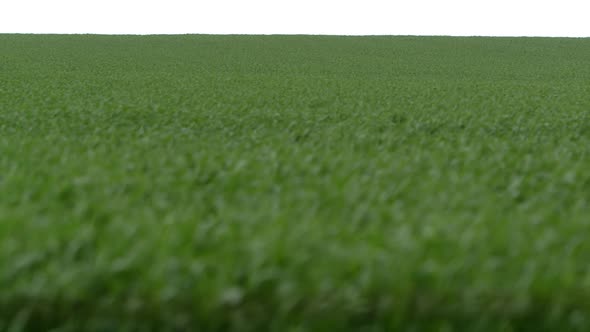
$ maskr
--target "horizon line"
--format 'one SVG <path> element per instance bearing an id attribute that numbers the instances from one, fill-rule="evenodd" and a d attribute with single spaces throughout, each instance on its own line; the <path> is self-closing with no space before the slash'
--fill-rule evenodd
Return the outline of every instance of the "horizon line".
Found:
<path id="1" fill-rule="evenodd" d="M 308 33 L 195 33 L 191 32 L 187 33 L 113 33 L 79 32 L 69 32 L 65 33 L 61 32 L 0 32 L 0 35 L 56 35 L 73 36 L 77 35 L 100 36 L 192 36 L 190 35 L 199 36 L 307 36 L 330 37 L 471 37 L 494 38 L 562 38 L 581 39 L 590 38 L 590 36 L 571 36 L 562 35 L 558 36 L 552 35 L 520 35 L 516 34 L 512 35 L 473 34 L 328 34 L 320 33 L 316 34 Z"/>

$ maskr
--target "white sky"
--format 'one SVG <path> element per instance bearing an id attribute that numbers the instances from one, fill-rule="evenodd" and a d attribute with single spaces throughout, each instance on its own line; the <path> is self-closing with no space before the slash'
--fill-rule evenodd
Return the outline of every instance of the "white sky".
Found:
<path id="1" fill-rule="evenodd" d="M 182 34 L 186 33 L 239 34 L 294 34 L 383 35 L 477 35 L 500 36 L 557 36 L 590 37 L 590 0 L 389 0 L 273 0 L 192 0 L 0 0 L 0 33 L 89 33 L 112 34 Z"/>

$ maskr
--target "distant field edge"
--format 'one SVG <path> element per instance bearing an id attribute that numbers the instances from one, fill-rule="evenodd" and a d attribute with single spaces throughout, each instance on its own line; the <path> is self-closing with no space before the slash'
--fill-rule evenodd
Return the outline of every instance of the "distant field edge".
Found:
<path id="1" fill-rule="evenodd" d="M 17 32 L 7 32 L 9 33 L 0 32 L 0 36 L 92 36 L 100 36 L 104 37 L 111 36 L 128 36 L 141 37 L 168 36 L 172 37 L 185 36 L 220 36 L 229 37 L 233 36 L 238 37 L 260 37 L 264 36 L 277 37 L 355 37 L 381 37 L 404 38 L 408 37 L 413 38 L 481 38 L 490 39 L 488 38 L 501 39 L 519 38 L 526 39 L 590 39 L 590 36 L 546 36 L 540 35 L 536 36 L 522 35 L 438 35 L 434 34 L 430 35 L 394 34 L 320 34 L 290 33 L 289 34 L 279 33 L 255 34 L 247 33 L 242 34 L 238 33 L 141 33 L 70 33 L 33 33 L 27 32 L 23 33 Z"/>

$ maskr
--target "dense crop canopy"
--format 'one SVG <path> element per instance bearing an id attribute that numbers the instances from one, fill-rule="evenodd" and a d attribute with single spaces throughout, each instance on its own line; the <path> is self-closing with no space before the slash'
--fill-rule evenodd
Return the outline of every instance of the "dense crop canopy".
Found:
<path id="1" fill-rule="evenodd" d="M 496 38 L 261 36 L 58 36 L 0 35 L 0 330 L 125 331 L 453 331 L 590 330 L 590 39 Z"/>

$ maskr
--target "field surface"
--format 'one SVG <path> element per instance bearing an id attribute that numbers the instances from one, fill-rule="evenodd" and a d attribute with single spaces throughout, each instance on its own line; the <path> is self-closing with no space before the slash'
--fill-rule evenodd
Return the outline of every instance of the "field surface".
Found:
<path id="1" fill-rule="evenodd" d="M 0 35 L 0 331 L 566 331 L 590 331 L 590 39 L 399 37 L 244 36 L 120 36 Z"/>

